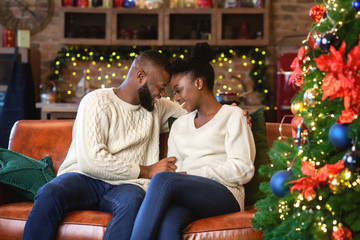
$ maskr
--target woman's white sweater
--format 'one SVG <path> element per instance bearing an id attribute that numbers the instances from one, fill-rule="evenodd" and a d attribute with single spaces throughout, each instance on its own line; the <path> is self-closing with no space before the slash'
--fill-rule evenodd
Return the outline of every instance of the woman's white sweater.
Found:
<path id="1" fill-rule="evenodd" d="M 239 203 L 241 209 L 244 210 L 244 201 L 245 195 L 243 185 L 251 180 L 254 174 L 254 162 L 256 150 L 252 132 L 241 109 L 237 107 L 227 105 L 223 105 L 216 115 L 208 122 L 199 128 L 196 128 L 194 122 L 197 112 L 195 111 L 179 118 L 174 123 L 170 131 L 168 156 L 175 156 L 177 160 L 176 164 L 178 168 L 177 171 L 185 171 L 189 174 L 209 178 L 219 182 L 226 186 L 233 194 Z"/>

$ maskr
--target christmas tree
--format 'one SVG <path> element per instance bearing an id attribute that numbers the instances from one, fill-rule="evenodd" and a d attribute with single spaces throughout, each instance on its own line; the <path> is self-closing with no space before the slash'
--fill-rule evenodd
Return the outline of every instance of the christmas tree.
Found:
<path id="1" fill-rule="evenodd" d="M 360 160 L 358 151 L 360 144 L 360 122 L 359 118 L 360 106 L 360 44 L 359 40 L 360 26 L 360 0 L 330 0 L 326 1 L 317 1 L 309 13 L 315 22 L 291 66 L 294 71 L 288 82 L 299 92 L 292 100 L 292 110 L 294 117 L 291 122 L 293 134 L 292 138 L 288 138 L 284 141 L 275 141 L 269 152 L 271 163 L 267 166 L 263 166 L 259 169 L 260 173 L 269 177 L 270 182 L 263 182 L 260 186 L 260 190 L 266 194 L 266 198 L 258 201 L 254 206 L 257 210 L 253 220 L 253 227 L 263 231 L 265 239 L 360 239 Z"/>

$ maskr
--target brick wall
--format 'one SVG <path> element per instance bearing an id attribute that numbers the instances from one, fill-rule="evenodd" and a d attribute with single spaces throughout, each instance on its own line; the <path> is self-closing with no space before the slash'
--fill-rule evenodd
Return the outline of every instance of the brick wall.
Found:
<path id="1" fill-rule="evenodd" d="M 279 56 L 282 40 L 285 36 L 294 35 L 306 35 L 310 28 L 312 21 L 308 14 L 311 7 L 315 5 L 314 0 L 275 0 L 270 3 L 270 37 L 271 35 L 270 45 L 267 49 L 269 56 L 267 63 L 268 67 L 268 77 L 272 92 L 274 91 L 276 80 L 276 74 L 275 70 L 277 57 Z M 40 50 L 41 56 L 41 81 L 44 82 L 49 74 L 49 66 L 51 61 L 57 56 L 57 51 L 63 46 L 57 41 L 60 37 L 60 21 L 61 23 L 59 8 L 61 5 L 61 0 L 54 0 L 54 9 L 53 16 L 49 24 L 40 32 L 31 37 L 31 45 L 32 47 Z M 233 59 L 232 66 L 234 72 L 224 72 L 224 67 L 214 66 L 217 73 L 217 75 L 222 74 L 226 77 L 233 76 L 237 76 L 241 75 L 245 83 L 249 87 L 251 87 L 251 80 L 246 77 L 246 71 L 243 71 L 242 66 L 242 59 Z M 256 94 L 249 97 L 250 103 L 255 104 L 259 103 L 259 99 L 256 99 Z"/>

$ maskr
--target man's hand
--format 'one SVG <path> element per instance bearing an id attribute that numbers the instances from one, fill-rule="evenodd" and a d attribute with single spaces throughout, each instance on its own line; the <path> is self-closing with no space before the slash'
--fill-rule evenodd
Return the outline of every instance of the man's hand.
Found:
<path id="1" fill-rule="evenodd" d="M 164 158 L 162 159 L 158 162 L 152 165 L 148 166 L 146 166 L 140 165 L 140 173 L 139 178 L 144 178 L 151 179 L 156 173 L 164 171 L 168 171 L 175 172 L 176 168 L 177 168 L 175 164 L 176 160 L 176 158 L 174 157 L 167 157 L 169 158 Z"/>
<path id="2" fill-rule="evenodd" d="M 253 117 L 249 116 L 249 111 L 245 110 L 243 110 L 244 117 L 245 115 L 247 118 L 247 123 L 250 127 L 251 129 L 252 125 L 252 121 L 251 123 L 252 118 Z"/>
<path id="3" fill-rule="evenodd" d="M 251 123 L 252 118 L 253 117 L 249 116 L 249 111 L 243 109 L 243 113 L 245 117 L 246 115 L 247 119 L 247 123 L 250 127 L 251 129 L 252 125 L 252 121 Z M 237 104 L 236 103 L 232 103 L 231 106 L 237 106 Z"/>

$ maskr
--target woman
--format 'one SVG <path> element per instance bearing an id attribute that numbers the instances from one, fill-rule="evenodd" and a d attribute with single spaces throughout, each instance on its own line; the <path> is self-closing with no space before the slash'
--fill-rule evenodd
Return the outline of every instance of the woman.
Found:
<path id="1" fill-rule="evenodd" d="M 153 177 L 135 222 L 131 239 L 145 240 L 150 239 L 181 239 L 181 232 L 184 227 L 194 220 L 244 210 L 244 189 L 242 185 L 250 181 L 254 173 L 255 146 L 252 134 L 242 110 L 238 107 L 219 104 L 213 94 L 214 78 L 214 71 L 209 62 L 212 58 L 210 46 L 206 43 L 201 43 L 194 46 L 193 51 L 193 56 L 187 60 L 177 59 L 172 66 L 171 86 L 176 94 L 176 100 L 190 113 L 181 117 L 174 122 L 170 133 L 168 145 L 168 156 L 176 157 L 177 172 L 160 172 Z"/>

